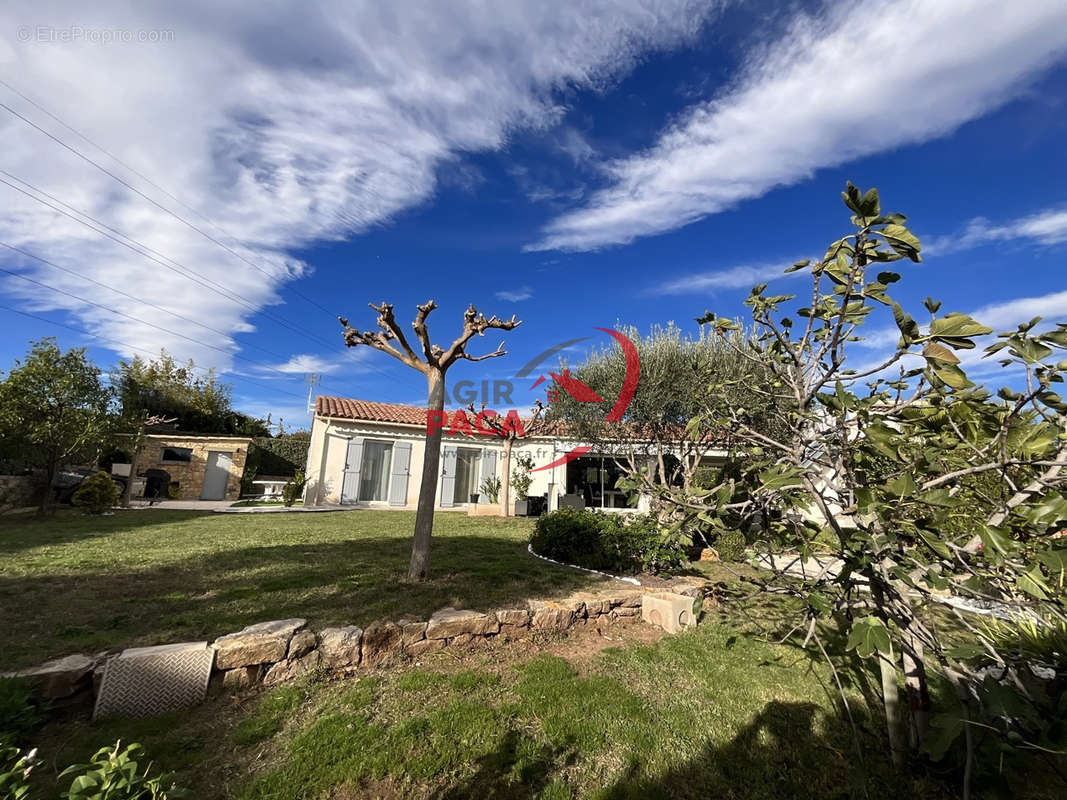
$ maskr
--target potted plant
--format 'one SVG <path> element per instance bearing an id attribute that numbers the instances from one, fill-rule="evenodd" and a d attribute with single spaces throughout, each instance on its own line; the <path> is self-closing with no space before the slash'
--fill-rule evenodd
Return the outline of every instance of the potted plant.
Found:
<path id="1" fill-rule="evenodd" d="M 530 473 L 534 466 L 533 456 L 524 453 L 516 458 L 511 477 L 511 486 L 515 494 L 514 512 L 515 516 L 527 516 L 529 511 L 528 492 L 533 480 Z"/>
<path id="2" fill-rule="evenodd" d="M 472 504 L 477 504 L 479 501 L 480 495 L 477 491 L 469 495 L 469 502 Z"/>
<path id="3" fill-rule="evenodd" d="M 501 487 L 501 480 L 496 475 L 485 478 L 481 485 L 481 490 L 487 497 L 490 504 L 495 504 L 499 502 L 499 495 Z"/>

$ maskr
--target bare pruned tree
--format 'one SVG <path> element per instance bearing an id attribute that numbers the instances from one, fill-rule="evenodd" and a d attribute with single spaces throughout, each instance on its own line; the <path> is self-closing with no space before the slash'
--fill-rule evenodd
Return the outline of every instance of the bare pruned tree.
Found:
<path id="1" fill-rule="evenodd" d="M 392 304 L 368 305 L 379 314 L 376 321 L 378 330 L 360 331 L 350 326 L 347 319 L 339 317 L 346 346 L 366 345 L 387 353 L 426 377 L 428 386 L 427 414 L 443 412 L 445 396 L 445 374 L 452 365 L 461 360 L 480 361 L 506 355 L 503 342 L 492 352 L 481 355 L 470 355 L 465 349 L 475 335 L 482 336 L 490 329 L 512 330 L 522 323 L 514 317 L 504 320 L 479 313 L 472 303 L 463 314 L 463 330 L 446 350 L 431 343 L 425 320 L 437 306 L 433 299 L 417 307 L 417 313 L 412 324 L 417 340 L 418 352 L 412 347 L 395 317 Z M 429 551 L 436 497 L 442 434 L 441 426 L 428 426 L 409 574 L 410 580 L 424 580 L 429 574 Z"/>
<path id="2" fill-rule="evenodd" d="M 544 404 L 537 399 L 531 409 L 531 415 L 519 427 L 509 424 L 498 416 L 488 414 L 484 402 L 480 411 L 476 409 L 474 403 L 470 403 L 467 408 L 480 421 L 479 426 L 492 431 L 503 439 L 503 476 L 501 480 L 500 494 L 501 516 L 512 516 L 510 497 L 513 447 L 516 441 L 540 435 L 552 425 L 544 418 Z"/>

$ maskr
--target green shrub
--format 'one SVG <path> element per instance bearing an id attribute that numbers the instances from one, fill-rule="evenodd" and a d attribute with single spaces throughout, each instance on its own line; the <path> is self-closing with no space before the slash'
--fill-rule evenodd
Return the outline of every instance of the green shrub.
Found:
<path id="1" fill-rule="evenodd" d="M 0 746 L 0 796 L 6 800 L 22 800 L 28 797 L 30 786 L 28 782 L 29 776 L 35 762 L 35 750 L 23 755 L 17 748 Z"/>
<path id="2" fill-rule="evenodd" d="M 685 563 L 685 537 L 660 530 L 655 517 L 651 515 L 609 514 L 599 511 L 563 508 L 538 518 L 531 540 L 534 550 L 545 557 L 590 569 L 621 573 L 652 572 L 670 572 Z"/>
<path id="3" fill-rule="evenodd" d="M 295 476 L 284 484 L 282 491 L 283 504 L 287 507 L 293 506 L 298 499 L 300 499 L 307 481 L 302 469 L 296 471 Z"/>
<path id="4" fill-rule="evenodd" d="M 114 746 L 102 748 L 96 752 L 88 764 L 73 765 L 64 770 L 59 777 L 75 775 L 68 792 L 61 796 L 67 800 L 168 800 L 184 796 L 184 792 L 175 787 L 170 775 L 164 774 L 149 777 L 152 767 L 151 761 L 142 771 L 135 757 L 143 757 L 144 750 L 141 745 L 134 743 L 123 749 L 119 741 Z"/>
<path id="5" fill-rule="evenodd" d="M 728 530 L 719 535 L 714 542 L 714 547 L 717 552 L 721 560 L 734 562 L 743 560 L 745 553 L 746 541 L 744 536 L 739 530 Z"/>
<path id="6" fill-rule="evenodd" d="M 0 748 L 24 743 L 26 735 L 41 725 L 45 719 L 45 714 L 38 704 L 32 687 L 25 679 L 2 677 L 0 681 Z"/>
<path id="7" fill-rule="evenodd" d="M 84 508 L 89 514 L 101 514 L 119 503 L 120 494 L 117 486 L 108 473 L 100 471 L 87 477 L 78 487 L 73 494 L 71 501 L 74 506 Z"/>
<path id="8" fill-rule="evenodd" d="M 250 470 L 255 474 L 273 476 L 294 476 L 298 470 L 305 469 L 310 442 L 310 434 L 305 432 L 292 433 L 272 437 L 260 437 L 255 439 L 249 447 L 246 460 L 246 473 Z"/>
<path id="9" fill-rule="evenodd" d="M 495 476 L 489 476 L 481 484 L 481 490 L 486 496 L 491 504 L 499 502 L 499 495 L 501 488 L 501 481 L 499 477 Z"/>
<path id="10" fill-rule="evenodd" d="M 533 480 L 531 472 L 536 464 L 531 455 L 524 453 L 517 456 L 514 460 L 510 486 L 515 499 L 520 500 L 526 499 L 528 492 Z"/>

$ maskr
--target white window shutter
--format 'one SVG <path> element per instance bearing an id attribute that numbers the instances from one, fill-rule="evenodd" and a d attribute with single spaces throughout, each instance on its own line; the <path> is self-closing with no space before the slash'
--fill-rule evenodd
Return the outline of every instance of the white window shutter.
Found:
<path id="1" fill-rule="evenodd" d="M 441 476 L 441 488 L 440 507 L 454 507 L 455 482 L 457 463 L 457 448 L 453 446 L 444 446 L 442 453 Z"/>
<path id="2" fill-rule="evenodd" d="M 389 492 L 389 505 L 402 506 L 407 504 L 408 485 L 410 473 L 410 465 L 412 446 L 410 442 L 393 442 L 392 465 Z"/>
<path id="3" fill-rule="evenodd" d="M 361 472 L 363 440 L 354 438 L 348 441 L 346 460 L 344 471 L 341 498 L 341 504 L 353 504 L 358 502 Z"/>

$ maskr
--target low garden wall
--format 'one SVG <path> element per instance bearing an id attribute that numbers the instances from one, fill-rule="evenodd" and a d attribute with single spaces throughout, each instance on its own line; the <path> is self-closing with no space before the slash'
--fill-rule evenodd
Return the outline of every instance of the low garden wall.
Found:
<path id="1" fill-rule="evenodd" d="M 564 632 L 589 626 L 598 628 L 622 621 L 640 621 L 642 612 L 642 596 L 650 590 L 613 588 L 603 593 L 581 593 L 562 600 L 531 600 L 521 607 L 484 612 L 443 608 L 424 621 L 409 617 L 377 621 L 363 628 L 354 625 L 324 628 L 316 632 L 307 627 L 306 619 L 297 618 L 258 623 L 216 639 L 210 646 L 214 653 L 207 693 L 239 691 L 258 685 L 271 686 L 317 671 L 341 673 L 371 670 L 450 648 L 469 647 L 483 642 L 525 639 L 540 633 Z M 114 651 L 92 655 L 76 654 L 13 674 L 32 681 L 40 694 L 57 706 L 84 705 L 97 693 L 107 661 L 118 656 Z M 680 579 L 654 591 L 675 593 L 701 600 L 710 593 L 710 585 Z M 176 645 L 165 645 L 158 648 L 138 648 L 138 655 L 147 655 L 155 649 L 163 656 Z"/>

